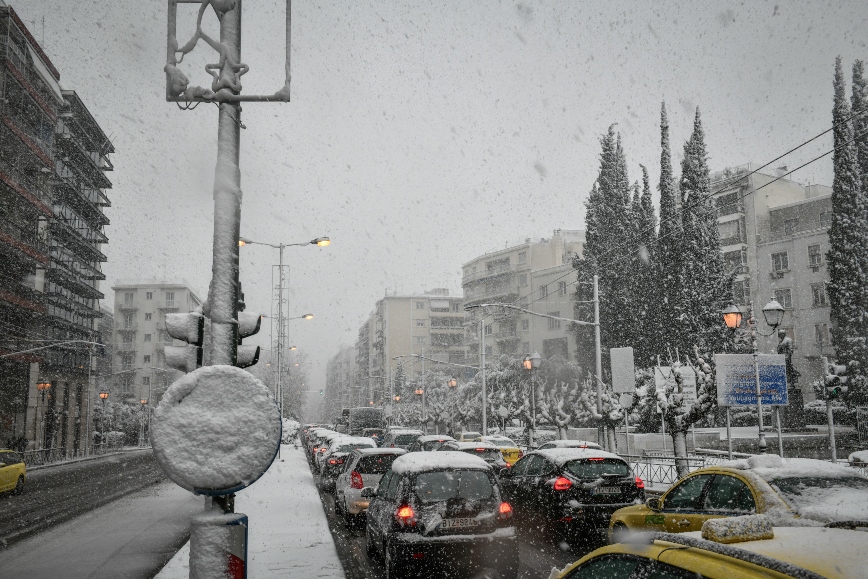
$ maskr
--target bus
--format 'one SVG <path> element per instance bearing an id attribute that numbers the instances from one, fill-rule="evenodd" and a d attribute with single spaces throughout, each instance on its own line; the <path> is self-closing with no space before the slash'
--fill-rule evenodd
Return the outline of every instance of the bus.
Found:
<path id="1" fill-rule="evenodd" d="M 359 407 L 349 409 L 347 426 L 348 434 L 352 436 L 361 436 L 365 428 L 384 428 L 385 425 L 383 408 L 371 407 Z"/>

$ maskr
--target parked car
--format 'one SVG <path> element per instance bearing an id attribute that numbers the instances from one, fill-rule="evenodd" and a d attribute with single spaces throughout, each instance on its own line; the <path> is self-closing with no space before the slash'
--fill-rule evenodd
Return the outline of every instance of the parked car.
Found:
<path id="1" fill-rule="evenodd" d="M 402 448 L 406 449 L 421 436 L 424 434 L 421 430 L 411 429 L 394 429 L 387 432 L 380 446 L 384 448 Z"/>
<path id="2" fill-rule="evenodd" d="M 837 521 L 868 520 L 868 479 L 854 469 L 819 460 L 799 458 L 783 459 L 776 455 L 756 455 L 744 460 L 730 461 L 718 466 L 700 468 L 675 483 L 661 498 L 648 500 L 647 504 L 631 506 L 614 512 L 610 521 L 610 540 L 615 540 L 615 535 L 627 529 L 675 532 L 699 531 L 707 519 L 758 513 L 769 515 L 776 526 L 818 525 Z"/>
<path id="3" fill-rule="evenodd" d="M 863 579 L 868 565 L 868 533 L 844 528 L 771 527 L 769 523 L 761 525 L 756 521 L 763 515 L 747 517 L 732 517 L 714 533 L 694 532 L 679 534 L 655 533 L 646 540 L 612 545 L 595 550 L 563 570 L 555 579 L 631 579 L 635 578 L 710 579 L 794 579 L 798 578 Z M 762 528 L 762 534 L 744 530 Z"/>
<path id="4" fill-rule="evenodd" d="M 593 442 L 581 440 L 555 440 L 544 443 L 536 449 L 539 450 L 544 450 L 558 448 L 586 448 L 602 450 L 602 447 L 598 444 Z"/>
<path id="5" fill-rule="evenodd" d="M 322 457 L 320 469 L 320 484 L 322 489 L 328 492 L 333 490 L 337 476 L 344 470 L 346 459 L 353 450 L 364 448 L 376 448 L 376 444 L 373 439 L 366 437 L 352 437 L 344 436 L 333 440 L 325 453 L 320 454 Z"/>
<path id="6" fill-rule="evenodd" d="M 614 454 L 595 449 L 566 448 L 535 451 L 527 454 L 510 469 L 502 472 L 501 481 L 505 494 L 513 505 L 520 521 L 547 531 L 557 537 L 568 537 L 597 528 L 606 528 L 613 513 L 625 506 L 643 502 L 645 498 L 644 482 L 633 474 L 629 465 L 624 459 Z"/>
<path id="7" fill-rule="evenodd" d="M 366 486 L 361 496 L 371 498 L 366 521 L 366 543 L 369 553 L 383 558 L 386 578 L 402 576 L 412 577 L 440 567 L 450 576 L 471 576 L 480 568 L 495 569 L 502 578 L 516 577 L 519 564 L 517 537 L 513 526 L 511 505 L 503 499 L 497 478 L 491 466 L 478 457 L 461 452 L 438 451 L 431 453 L 409 453 L 396 459 L 375 490 Z"/>
<path id="8" fill-rule="evenodd" d="M 23 490 L 27 476 L 25 463 L 19 454 L 10 450 L 0 450 L 0 493 L 10 491 L 14 494 L 20 494 Z"/>
<path id="9" fill-rule="evenodd" d="M 480 440 L 492 443 L 499 448 L 504 460 L 507 464 L 510 467 L 521 458 L 524 454 L 513 440 L 504 436 L 482 436 Z"/>
<path id="10" fill-rule="evenodd" d="M 352 522 L 353 518 L 364 514 L 369 504 L 369 499 L 361 497 L 361 492 L 364 487 L 376 487 L 382 477 L 389 469 L 396 458 L 406 453 L 405 449 L 396 448 L 392 449 L 375 448 L 371 449 L 357 449 L 351 452 L 345 460 L 344 469 L 338 475 L 335 482 L 335 509 L 343 518 L 348 523 Z"/>
<path id="11" fill-rule="evenodd" d="M 456 440 L 464 442 L 465 441 L 473 441 L 478 440 L 482 437 L 481 433 L 474 431 L 465 431 L 467 432 L 462 432 L 457 435 Z"/>
<path id="12" fill-rule="evenodd" d="M 316 456 L 325 450 L 329 439 L 335 436 L 339 436 L 339 434 L 329 429 L 317 429 L 313 431 L 308 444 L 309 458 L 314 468 L 316 468 Z"/>
<path id="13" fill-rule="evenodd" d="M 430 451 L 436 451 L 443 443 L 455 440 L 451 436 L 445 435 L 425 435 L 417 438 L 415 442 L 408 447 L 409 452 Z"/>
<path id="14" fill-rule="evenodd" d="M 481 441 L 468 442 L 452 441 L 448 441 L 439 446 L 438 451 L 457 451 L 475 455 L 480 457 L 494 468 L 496 475 L 500 470 L 508 467 L 498 447 L 489 442 Z"/>

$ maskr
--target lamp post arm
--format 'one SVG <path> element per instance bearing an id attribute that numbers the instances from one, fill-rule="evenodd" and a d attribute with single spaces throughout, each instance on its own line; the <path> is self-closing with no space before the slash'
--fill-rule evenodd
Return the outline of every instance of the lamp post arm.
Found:
<path id="1" fill-rule="evenodd" d="M 465 306 L 464 310 L 469 310 L 474 308 L 495 307 L 501 307 L 515 310 L 539 317 L 583 325 L 594 326 L 598 325 L 594 322 L 590 322 L 538 313 L 530 310 L 509 304 L 499 303 L 485 303 L 483 304 L 478 304 Z"/>
<path id="2" fill-rule="evenodd" d="M 476 370 L 479 370 L 479 367 L 475 366 L 461 364 L 449 362 L 445 362 L 424 356 L 418 355 L 412 354 L 414 355 L 399 355 L 392 358 L 393 360 L 401 358 L 405 358 L 409 357 L 418 358 L 441 364 L 460 367 L 469 368 Z"/>
<path id="3" fill-rule="evenodd" d="M 0 355 L 0 358 L 4 358 L 33 352 L 56 347 L 68 344 L 87 344 L 91 345 L 104 346 L 104 344 L 82 340 L 71 340 L 31 349 L 18 351 L 7 354 Z"/>

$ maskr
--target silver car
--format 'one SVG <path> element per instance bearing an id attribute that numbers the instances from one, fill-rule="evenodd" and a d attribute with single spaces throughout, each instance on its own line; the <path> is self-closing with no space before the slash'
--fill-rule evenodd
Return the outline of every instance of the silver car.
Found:
<path id="1" fill-rule="evenodd" d="M 373 448 L 369 449 L 356 449 L 351 453 L 346 461 L 346 467 L 338 477 L 335 483 L 335 508 L 348 524 L 352 523 L 354 518 L 364 513 L 368 509 L 369 499 L 361 496 L 362 489 L 368 487 L 376 487 L 382 477 L 389 469 L 396 458 L 408 452 L 404 449 L 398 448 Z"/>

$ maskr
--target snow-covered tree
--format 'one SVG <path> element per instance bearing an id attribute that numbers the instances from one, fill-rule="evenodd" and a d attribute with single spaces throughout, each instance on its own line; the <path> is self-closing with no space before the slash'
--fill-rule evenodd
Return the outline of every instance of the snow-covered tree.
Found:
<path id="1" fill-rule="evenodd" d="M 556 427 L 559 439 L 567 439 L 567 428 L 573 425 L 576 415 L 576 408 L 581 392 L 580 383 L 583 373 L 580 367 L 574 362 L 570 362 L 559 356 L 554 356 L 543 363 L 539 371 L 539 375 L 536 385 L 536 394 L 537 418 L 538 422 L 544 422 Z"/>
<path id="2" fill-rule="evenodd" d="M 851 110 L 846 95 L 846 89 L 840 56 L 835 63 L 833 121 L 833 152 L 832 220 L 829 232 L 829 250 L 827 257 L 830 279 L 827 285 L 831 310 L 830 315 L 836 329 L 831 336 L 837 359 L 841 363 L 857 362 L 857 366 L 851 368 L 850 392 L 847 397 L 849 403 L 865 403 L 868 398 L 864 375 L 868 368 L 866 307 L 868 303 L 868 227 L 868 207 L 859 173 L 859 146 L 854 147 L 853 125 L 850 120 Z M 864 83 L 861 67 L 854 67 L 854 78 L 859 86 L 854 86 L 853 101 L 861 104 L 864 93 Z"/>
<path id="3" fill-rule="evenodd" d="M 590 426 L 605 427 L 607 439 L 606 446 L 613 451 L 616 447 L 615 438 L 615 428 L 623 424 L 624 418 L 624 411 L 617 399 L 617 397 L 608 386 L 602 385 L 601 390 L 601 412 L 597 408 L 597 394 L 596 381 L 593 375 L 589 373 L 583 382 L 575 408 L 577 421 Z"/>

